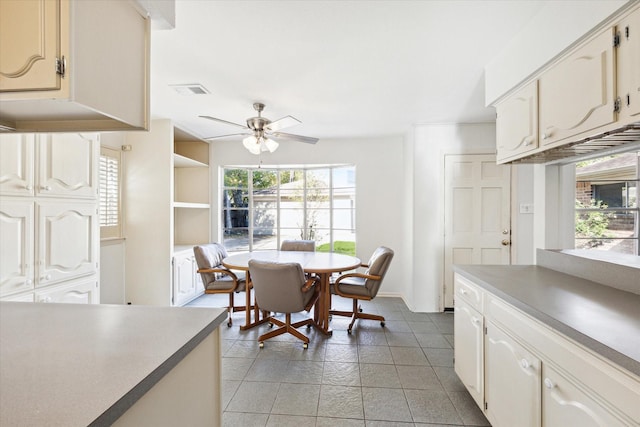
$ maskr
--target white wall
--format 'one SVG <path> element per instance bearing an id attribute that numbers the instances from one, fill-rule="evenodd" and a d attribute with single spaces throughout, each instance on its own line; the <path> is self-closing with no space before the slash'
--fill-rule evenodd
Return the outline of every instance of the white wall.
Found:
<path id="1" fill-rule="evenodd" d="M 241 141 L 211 142 L 212 192 L 212 241 L 220 241 L 220 199 L 219 190 L 220 166 L 256 165 L 261 161 L 263 165 L 336 164 L 354 164 L 356 168 L 356 245 L 357 256 L 365 263 L 377 246 L 383 245 L 392 248 L 395 252 L 395 256 L 379 295 L 407 295 L 408 285 L 405 272 L 411 267 L 413 261 L 405 242 L 406 210 L 411 203 L 406 197 L 407 179 L 404 150 L 406 145 L 405 139 L 401 136 L 392 136 L 355 140 L 322 140 L 314 145 L 295 142 L 283 142 L 275 153 L 264 153 L 259 157 L 251 154 L 243 147 Z"/>
<path id="2" fill-rule="evenodd" d="M 413 261 L 411 265 L 413 278 L 413 294 L 409 306 L 412 310 L 424 312 L 435 312 L 441 310 L 444 262 L 444 156 L 448 154 L 495 154 L 495 124 L 444 124 L 442 125 L 424 125 L 416 126 L 412 156 L 414 173 L 413 178 L 414 193 L 413 214 Z"/>
<path id="3" fill-rule="evenodd" d="M 123 304 L 125 300 L 125 240 L 110 240 L 108 241 L 101 241 L 100 250 L 100 303 L 105 304 Z M 101 145 L 119 149 L 124 143 L 124 133 L 101 133 L 100 140 Z M 126 161 L 123 155 L 123 163 Z"/>
<path id="4" fill-rule="evenodd" d="M 485 101 L 488 106 L 502 95 L 518 84 L 623 6 L 629 2 L 622 0 L 601 0 L 595 1 L 575 0 L 571 1 L 547 1 L 537 15 L 517 34 L 504 35 L 511 40 L 508 45 L 490 62 L 485 67 Z"/>

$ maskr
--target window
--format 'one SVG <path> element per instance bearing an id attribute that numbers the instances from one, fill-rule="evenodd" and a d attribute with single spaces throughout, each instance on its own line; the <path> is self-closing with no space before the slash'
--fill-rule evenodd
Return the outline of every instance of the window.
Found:
<path id="1" fill-rule="evenodd" d="M 308 239 L 316 241 L 318 251 L 333 251 L 355 255 L 355 167 L 342 165 L 310 168 L 295 167 L 261 168 L 235 168 L 227 167 L 223 169 L 222 212 L 223 244 L 229 251 L 271 249 L 278 249 L 283 239 Z"/>
<path id="2" fill-rule="evenodd" d="M 576 168 L 576 216 L 575 247 L 581 249 L 595 249 L 640 255 L 638 188 L 640 181 L 640 174 L 638 167 L 640 153 L 633 152 L 577 163 Z"/>
<path id="3" fill-rule="evenodd" d="M 102 239 L 111 238 L 122 238 L 121 215 L 120 186 L 120 172 L 121 154 L 119 150 L 103 146 L 101 148 L 99 171 L 99 208 L 100 230 Z"/>

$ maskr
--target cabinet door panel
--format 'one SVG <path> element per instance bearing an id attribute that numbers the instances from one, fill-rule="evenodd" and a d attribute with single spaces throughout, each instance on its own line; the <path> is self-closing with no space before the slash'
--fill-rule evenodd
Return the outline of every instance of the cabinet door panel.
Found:
<path id="1" fill-rule="evenodd" d="M 515 157 L 538 148 L 538 102 L 537 81 L 534 81 L 521 89 L 496 107 L 497 116 L 496 121 L 497 155 L 498 162 Z"/>
<path id="2" fill-rule="evenodd" d="M 601 34 L 544 73 L 539 80 L 540 127 L 539 132 L 543 144 L 547 145 L 596 128 L 611 123 L 615 120 L 614 105 L 615 94 L 614 89 L 615 71 L 613 51 L 613 28 Z"/>
<path id="3" fill-rule="evenodd" d="M 568 426 L 593 427 L 621 427 L 626 425 L 606 410 L 590 396 L 580 389 L 558 372 L 546 365 L 544 369 L 544 385 L 542 397 L 543 401 L 543 427 Z"/>
<path id="4" fill-rule="evenodd" d="M 44 201 L 38 203 L 38 224 L 39 228 L 38 247 L 38 279 L 37 286 L 45 286 L 55 282 L 93 273 L 97 271 L 97 243 L 93 240 L 99 238 L 97 210 L 95 204 L 90 203 L 48 202 Z"/>
<path id="5" fill-rule="evenodd" d="M 60 88 L 60 76 L 56 73 L 55 62 L 60 50 L 60 0 L 1 0 L 0 5 L 0 67 L 0 91 L 56 90 Z"/>
<path id="6" fill-rule="evenodd" d="M 99 304 L 99 288 L 97 278 L 90 278 L 92 279 L 76 281 L 62 285 L 36 291 L 35 298 L 35 302 L 56 303 Z"/>
<path id="7" fill-rule="evenodd" d="M 640 120 L 640 12 L 639 8 L 619 24 L 617 30 L 620 37 L 620 46 L 618 52 L 618 92 L 621 98 L 621 115 L 620 120 L 626 123 Z"/>
<path id="8" fill-rule="evenodd" d="M 174 305 L 181 305 L 191 299 L 195 296 L 195 286 L 194 263 L 193 256 L 175 256 L 173 262 Z"/>
<path id="9" fill-rule="evenodd" d="M 0 194 L 5 195 L 30 196 L 35 192 L 33 186 L 34 180 L 33 172 L 34 138 L 34 134 L 2 134 L 0 137 Z"/>
<path id="10" fill-rule="evenodd" d="M 30 201 L 16 201 L 0 200 L 0 207 L 0 255 L 0 296 L 33 289 L 34 259 L 33 233 L 34 227 L 34 204 Z"/>
<path id="11" fill-rule="evenodd" d="M 43 196 L 93 198 L 97 197 L 97 166 L 99 145 L 97 134 L 42 134 L 39 141 L 39 160 L 38 195 Z"/>
<path id="12" fill-rule="evenodd" d="M 487 322 L 487 332 L 485 336 L 485 399 L 487 403 L 486 416 L 494 427 L 508 427 L 512 426 L 537 427 L 541 426 L 541 401 L 540 396 L 541 390 L 541 361 L 491 322 Z"/>
<path id="13" fill-rule="evenodd" d="M 483 320 L 482 315 L 462 301 L 456 300 L 454 330 L 454 349 L 455 371 L 458 375 L 469 392 L 476 402 L 480 407 L 484 407 L 484 395 L 483 366 L 484 362 L 483 351 Z"/>

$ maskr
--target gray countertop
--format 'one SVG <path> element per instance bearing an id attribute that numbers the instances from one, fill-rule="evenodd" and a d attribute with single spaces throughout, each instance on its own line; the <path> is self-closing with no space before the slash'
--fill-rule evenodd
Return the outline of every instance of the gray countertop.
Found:
<path id="1" fill-rule="evenodd" d="M 601 284 L 539 266 L 497 265 L 456 265 L 454 270 L 490 292 L 561 333 L 632 373 L 640 376 L 640 295 L 606 286 Z"/>
<path id="2" fill-rule="evenodd" d="M 226 310 L 215 308 L 56 304 L 0 302 L 0 426 L 66 426 L 109 425 L 129 408 L 207 336 L 226 319 Z"/>

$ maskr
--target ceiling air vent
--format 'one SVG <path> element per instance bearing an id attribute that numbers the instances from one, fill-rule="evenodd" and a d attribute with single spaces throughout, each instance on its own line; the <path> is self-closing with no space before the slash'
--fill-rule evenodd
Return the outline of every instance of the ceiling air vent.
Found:
<path id="1" fill-rule="evenodd" d="M 178 93 L 182 95 L 202 95 L 210 93 L 205 87 L 197 83 L 191 84 L 182 84 L 168 85 L 171 87 Z"/>

